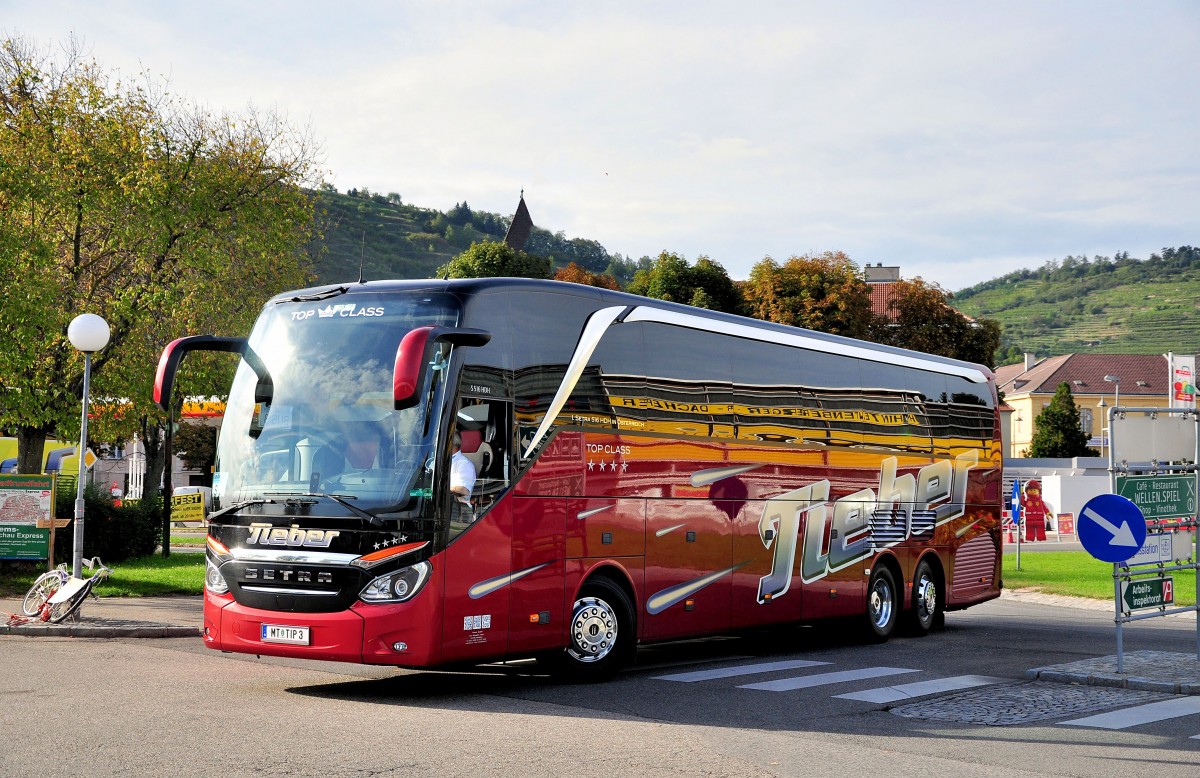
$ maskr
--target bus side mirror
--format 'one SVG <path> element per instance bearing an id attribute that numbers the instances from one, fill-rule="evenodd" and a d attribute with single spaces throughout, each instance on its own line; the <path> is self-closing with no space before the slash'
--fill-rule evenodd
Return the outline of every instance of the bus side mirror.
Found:
<path id="1" fill-rule="evenodd" d="M 161 410 L 167 412 L 179 365 L 185 355 L 192 351 L 219 351 L 237 353 L 243 353 L 248 350 L 246 339 L 211 336 L 192 336 L 177 339 L 168 344 L 161 354 L 156 373 L 153 395 L 153 400 Z"/>
<path id="2" fill-rule="evenodd" d="M 405 335 L 398 348 L 394 362 L 393 385 L 394 407 L 398 410 L 412 407 L 418 403 L 418 393 L 433 356 L 432 351 L 440 342 L 456 346 L 479 347 L 487 344 L 492 336 L 490 332 L 477 329 L 424 326 L 414 329 Z"/>

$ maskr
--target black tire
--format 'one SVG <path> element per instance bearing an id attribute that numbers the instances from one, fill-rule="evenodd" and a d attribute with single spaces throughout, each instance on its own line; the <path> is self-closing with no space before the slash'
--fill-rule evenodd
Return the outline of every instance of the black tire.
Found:
<path id="1" fill-rule="evenodd" d="M 879 564 L 873 569 L 867 592 L 866 601 L 865 626 L 867 638 L 875 642 L 885 642 L 894 631 L 898 616 L 899 602 L 898 589 L 892 572 L 885 565 Z"/>
<path id="2" fill-rule="evenodd" d="M 940 580 L 929 563 L 923 559 L 918 565 L 914 574 L 913 583 L 911 608 L 908 614 L 908 628 L 913 635 L 924 636 L 941 623 L 943 623 L 944 597 Z"/>
<path id="3" fill-rule="evenodd" d="M 633 607 L 624 590 L 610 579 L 601 577 L 586 582 L 573 606 L 568 627 L 568 642 L 567 647 L 547 657 L 554 673 L 576 681 L 592 682 L 609 678 L 633 660 L 636 650 L 636 626 Z"/>
<path id="4" fill-rule="evenodd" d="M 60 603 L 53 606 L 49 615 L 48 622 L 57 624 L 72 616 L 80 607 L 91 591 L 92 585 L 88 584 L 79 589 L 74 595 Z"/>
<path id="5" fill-rule="evenodd" d="M 44 604 L 65 582 L 66 576 L 62 573 L 56 570 L 44 573 L 37 578 L 25 596 L 22 603 L 22 613 L 29 617 L 35 617 L 39 615 Z"/>

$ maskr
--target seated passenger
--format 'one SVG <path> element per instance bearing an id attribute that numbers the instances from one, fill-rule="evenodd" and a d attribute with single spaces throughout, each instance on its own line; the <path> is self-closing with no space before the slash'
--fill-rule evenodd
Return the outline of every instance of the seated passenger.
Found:
<path id="1" fill-rule="evenodd" d="M 477 476 L 475 466 L 462 451 L 462 441 L 460 433 L 456 431 L 453 436 L 453 453 L 451 461 L 450 481 L 451 503 L 451 522 L 469 523 L 474 520 L 474 511 L 470 500 Z"/>

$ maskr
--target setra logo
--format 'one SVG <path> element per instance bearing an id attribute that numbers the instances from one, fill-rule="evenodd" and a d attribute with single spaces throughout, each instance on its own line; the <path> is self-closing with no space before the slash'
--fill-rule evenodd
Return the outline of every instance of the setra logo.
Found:
<path id="1" fill-rule="evenodd" d="M 249 527 L 249 537 L 247 543 L 251 545 L 285 546 L 292 547 L 328 548 L 333 539 L 341 533 L 335 530 L 303 529 L 296 525 L 292 525 L 288 528 L 276 527 L 266 523 L 252 523 Z"/>

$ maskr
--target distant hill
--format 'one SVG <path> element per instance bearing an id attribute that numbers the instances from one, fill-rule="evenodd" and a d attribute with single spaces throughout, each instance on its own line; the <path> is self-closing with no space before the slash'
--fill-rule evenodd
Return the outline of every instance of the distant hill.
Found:
<path id="1" fill-rule="evenodd" d="M 1135 259 L 1124 252 L 1112 257 L 1069 257 L 1048 262 L 1039 270 L 1020 270 L 957 292 L 951 304 L 970 316 L 986 316 L 1002 323 L 1003 345 L 1016 354 L 1026 350 L 1042 356 L 1079 352 L 1102 353 L 1195 353 L 1200 351 L 1200 249 L 1188 247 L 1166 248 L 1146 259 Z"/>
<path id="2" fill-rule="evenodd" d="M 358 279 L 361 260 L 364 278 L 368 280 L 395 278 L 431 278 L 438 268 L 476 242 L 487 240 L 503 240 L 512 217 L 472 210 L 465 201 L 446 212 L 404 204 L 396 193 L 386 195 L 353 189 L 344 194 L 327 187 L 314 192 L 319 223 L 324 233 L 324 240 L 315 248 L 317 284 Z M 560 232 L 554 233 L 535 226 L 525 247 L 526 251 L 551 258 L 557 268 L 573 262 L 595 272 L 610 272 L 624 284 L 632 277 L 637 264 L 618 254 L 611 254 L 597 241 L 579 238 L 568 239 Z"/>
<path id="3" fill-rule="evenodd" d="M 1165 248 L 1146 259 L 1131 258 L 1126 251 L 1113 257 L 1068 257 L 1047 262 L 1041 269 L 1017 271 L 957 292 L 951 304 L 968 315 L 994 318 L 1003 326 L 1003 347 L 1009 351 L 1000 361 L 1015 361 L 1023 350 L 1043 356 L 1080 352 L 1127 353 L 1200 352 L 1200 248 Z M 358 279 L 361 258 L 365 279 L 434 277 L 437 269 L 477 241 L 504 239 L 511 216 L 472 210 L 465 201 L 444 212 L 402 203 L 399 195 L 353 190 L 343 194 L 328 187 L 314 193 L 325 239 L 315 247 L 317 284 Z M 535 226 L 525 248 L 531 253 L 551 257 L 558 268 L 572 261 L 593 272 L 608 272 L 626 286 L 640 263 L 610 252 L 593 239 L 573 238 Z"/>

